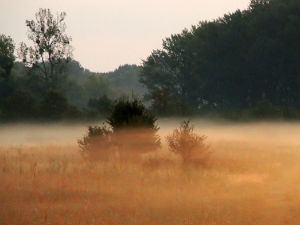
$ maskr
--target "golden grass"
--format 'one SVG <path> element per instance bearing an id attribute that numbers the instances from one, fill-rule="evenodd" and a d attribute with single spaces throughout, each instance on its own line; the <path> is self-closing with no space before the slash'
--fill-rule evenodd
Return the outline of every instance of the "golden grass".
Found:
<path id="1" fill-rule="evenodd" d="M 212 153 L 207 168 L 189 168 L 181 167 L 179 159 L 165 152 L 165 148 L 160 152 L 136 162 L 121 163 L 117 161 L 90 163 L 83 161 L 79 155 L 76 140 L 78 133 L 74 134 L 74 143 L 41 143 L 26 145 L 27 143 L 14 145 L 5 144 L 0 147 L 0 224 L 101 224 L 105 225 L 124 224 L 146 225 L 150 224 L 191 225 L 240 225 L 272 225 L 299 224 L 300 197 L 299 164 L 299 125 L 290 123 L 279 123 L 277 124 L 203 125 L 202 133 L 207 135 Z M 149 157 L 158 161 L 157 168 L 145 166 Z M 161 135 L 167 134 L 172 128 L 162 125 Z"/>

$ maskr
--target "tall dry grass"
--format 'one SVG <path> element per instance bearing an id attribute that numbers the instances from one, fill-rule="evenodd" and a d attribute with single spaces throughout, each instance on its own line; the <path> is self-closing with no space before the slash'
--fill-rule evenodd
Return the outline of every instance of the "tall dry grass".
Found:
<path id="1" fill-rule="evenodd" d="M 146 156 L 138 162 L 125 163 L 114 160 L 107 162 L 87 162 L 80 157 L 76 141 L 78 136 L 85 131 L 85 126 L 74 135 L 74 143 L 60 141 L 56 143 L 37 142 L 28 144 L 24 133 L 20 133 L 25 142 L 8 143 L 2 144 L 0 148 L 0 224 L 101 224 L 105 225 L 122 224 L 144 224 L 201 225 L 226 224 L 235 225 L 239 224 L 258 225 L 272 224 L 276 225 L 299 224 L 300 195 L 299 164 L 299 125 L 292 123 L 226 124 L 216 125 L 199 121 L 197 128 L 203 128 L 199 132 L 208 136 L 207 140 L 212 153 L 207 168 L 184 168 L 180 166 L 180 159 L 165 150 Z M 176 125 L 164 120 L 161 124 L 161 136 L 167 135 Z M 19 133 L 14 133 L 17 140 Z M 37 131 L 32 128 L 31 133 Z M 61 130 L 58 135 L 64 134 Z M 53 129 L 50 127 L 42 129 Z"/>

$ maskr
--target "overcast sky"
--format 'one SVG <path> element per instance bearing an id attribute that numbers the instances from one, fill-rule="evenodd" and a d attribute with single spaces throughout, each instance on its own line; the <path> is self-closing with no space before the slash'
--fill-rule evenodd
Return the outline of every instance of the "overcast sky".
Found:
<path id="1" fill-rule="evenodd" d="M 0 32 L 10 36 L 14 39 L 17 45 L 20 42 L 26 40 L 26 31 L 25 20 L 34 18 L 35 13 L 40 8 L 50 8 L 53 13 L 64 11 L 67 13 L 66 22 L 67 28 L 66 32 L 73 38 L 72 44 L 74 48 L 73 54 L 75 59 L 79 61 L 84 67 L 96 72 L 104 72 L 113 70 L 122 64 L 140 64 L 142 59 L 144 59 L 155 49 L 161 48 L 162 39 L 198 23 L 199 21 L 210 20 L 223 16 L 224 13 L 233 12 L 237 9 L 247 9 L 250 0 L 1 0 L 0 15 Z"/>

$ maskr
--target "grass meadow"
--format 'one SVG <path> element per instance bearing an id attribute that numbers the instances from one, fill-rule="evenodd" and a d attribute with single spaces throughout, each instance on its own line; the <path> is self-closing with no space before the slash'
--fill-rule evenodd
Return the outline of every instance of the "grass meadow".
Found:
<path id="1" fill-rule="evenodd" d="M 257 225 L 278 225 L 299 224 L 300 196 L 299 164 L 300 134 L 299 122 L 270 122 L 242 123 L 212 122 L 198 120 L 192 121 L 198 133 L 207 136 L 206 142 L 210 147 L 210 156 L 205 167 L 183 167 L 179 158 L 168 151 L 164 138 L 179 124 L 179 120 L 166 119 L 158 121 L 160 128 L 159 133 L 163 140 L 161 150 L 144 156 L 139 161 L 121 161 L 114 159 L 105 162 L 87 162 L 80 157 L 77 139 L 85 135 L 87 124 L 21 124 L 1 125 L 0 130 L 0 225 L 56 224 L 119 225 Z"/>

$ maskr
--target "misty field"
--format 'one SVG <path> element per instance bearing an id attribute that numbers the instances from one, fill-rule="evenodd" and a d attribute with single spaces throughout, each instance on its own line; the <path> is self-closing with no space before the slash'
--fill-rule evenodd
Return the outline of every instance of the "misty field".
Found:
<path id="1" fill-rule="evenodd" d="M 299 122 L 277 122 L 243 123 L 211 122 L 200 120 L 192 121 L 197 132 L 207 136 L 206 141 L 211 153 L 206 165 L 202 167 L 183 167 L 179 159 L 168 151 L 164 138 L 178 125 L 180 120 L 159 120 L 159 134 L 163 141 L 161 150 L 143 157 L 138 161 L 121 162 L 115 159 L 105 162 L 87 162 L 80 156 L 77 142 L 86 132 L 87 124 L 51 124 L 35 125 L 24 124 L 0 125 L 0 224 L 93 224 L 114 225 L 118 224 L 157 225 L 220 225 L 238 225 L 274 225 L 299 224 L 300 196 L 299 164 L 300 132 Z"/>

